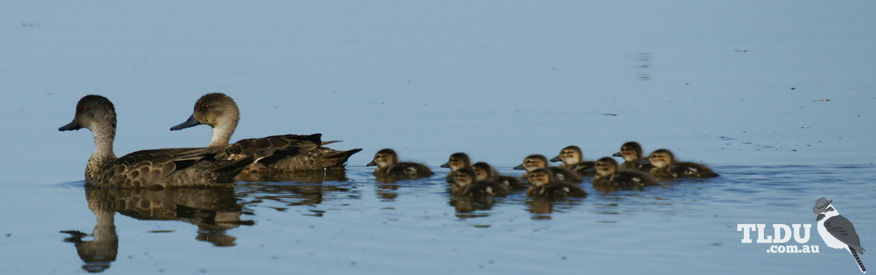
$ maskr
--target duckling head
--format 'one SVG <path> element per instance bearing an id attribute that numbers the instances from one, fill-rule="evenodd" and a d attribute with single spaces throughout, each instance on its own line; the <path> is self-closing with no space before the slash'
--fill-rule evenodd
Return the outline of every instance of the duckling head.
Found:
<path id="1" fill-rule="evenodd" d="M 487 180 L 493 176 L 493 170 L 491 166 L 487 163 L 485 162 L 478 162 L 474 164 L 473 163 L 472 168 L 475 172 L 477 181 L 483 181 Z"/>
<path id="2" fill-rule="evenodd" d="M 470 185 L 474 183 L 476 176 L 475 171 L 471 168 L 465 167 L 467 168 L 461 168 L 453 172 L 453 176 L 454 184 L 460 187 L 465 187 Z"/>
<path id="3" fill-rule="evenodd" d="M 582 160 L 582 150 L 577 146 L 572 145 L 564 148 L 560 151 L 558 155 L 550 160 L 552 162 L 562 161 L 565 165 L 574 165 L 580 163 Z"/>
<path id="4" fill-rule="evenodd" d="M 641 145 L 634 141 L 630 141 L 625 143 L 621 146 L 620 151 L 611 156 L 618 157 L 622 157 L 626 161 L 635 162 L 642 158 L 642 149 Z"/>
<path id="5" fill-rule="evenodd" d="M 527 172 L 527 181 L 534 186 L 542 186 L 554 181 L 553 176 L 549 169 L 545 168 L 538 168 L 531 171 Z"/>
<path id="6" fill-rule="evenodd" d="M 365 166 L 378 166 L 378 168 L 385 168 L 395 164 L 399 161 L 396 153 L 393 149 L 386 148 L 381 150 L 376 153 L 372 161 Z"/>
<path id="7" fill-rule="evenodd" d="M 617 171 L 618 167 L 618 163 L 613 158 L 609 157 L 603 157 L 595 162 L 594 167 L 595 171 L 598 176 L 603 177 L 609 176 Z"/>
<path id="8" fill-rule="evenodd" d="M 674 155 L 670 150 L 666 149 L 658 149 L 651 153 L 648 158 L 650 163 L 657 168 L 662 168 L 671 164 L 674 162 Z"/>
<path id="9" fill-rule="evenodd" d="M 208 93 L 200 98 L 196 101 L 192 115 L 184 122 L 170 128 L 170 130 L 179 130 L 203 124 L 209 125 L 213 130 L 213 134 L 210 146 L 229 144 L 228 141 L 236 128 L 239 120 L 239 110 L 236 104 L 232 98 L 222 93 Z"/>
<path id="10" fill-rule="evenodd" d="M 445 168 L 449 168 L 453 171 L 457 171 L 459 169 L 467 167 L 471 167 L 470 157 L 465 153 L 461 152 L 451 154 L 448 161 L 439 167 Z"/>
<path id="11" fill-rule="evenodd" d="M 548 163 L 547 159 L 545 156 L 538 154 L 528 155 L 524 160 L 523 163 L 513 168 L 516 170 L 521 170 L 532 171 L 539 168 L 546 168 Z"/>

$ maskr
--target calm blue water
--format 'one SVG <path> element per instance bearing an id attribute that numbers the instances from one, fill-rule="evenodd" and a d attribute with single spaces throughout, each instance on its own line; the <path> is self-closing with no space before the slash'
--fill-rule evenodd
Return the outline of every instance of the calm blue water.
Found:
<path id="1" fill-rule="evenodd" d="M 699 273 L 858 272 L 848 253 L 824 248 L 819 254 L 778 255 L 765 253 L 768 244 L 741 244 L 737 223 L 787 224 L 816 222 L 810 208 L 818 197 L 825 196 L 855 225 L 866 249 L 875 239 L 874 190 L 876 103 L 876 4 L 871 2 L 763 1 L 710 2 L 692 1 L 537 2 L 527 1 L 262 1 L 258 3 L 222 1 L 79 1 L 4 1 L 0 6 L 0 118 L 2 214 L 0 228 L 0 274 L 83 273 L 83 257 L 116 255 L 104 273 L 378 273 L 382 274 L 511 273 Z M 85 94 L 99 93 L 114 101 L 119 117 L 115 149 L 118 156 L 141 149 L 206 145 L 210 137 L 207 126 L 171 133 L 168 128 L 186 119 L 199 95 L 217 90 L 235 97 L 243 115 L 234 139 L 285 133 L 323 133 L 326 139 L 342 139 L 333 149 L 365 148 L 351 159 L 346 181 L 315 184 L 295 182 L 240 184 L 232 190 L 210 192 L 90 194 L 82 187 L 84 166 L 94 147 L 89 131 L 57 132 L 72 119 L 75 102 Z M 566 145 L 579 144 L 588 160 L 612 154 L 627 140 L 639 140 L 647 149 L 670 148 L 681 159 L 711 164 L 722 177 L 636 191 L 600 194 L 585 184 L 590 197 L 545 205 L 517 196 L 495 200 L 493 205 L 454 205 L 444 188 L 442 164 L 452 152 L 463 151 L 508 173 L 529 153 L 553 155 Z M 402 159 L 426 163 L 439 172 L 433 179 L 386 185 L 376 183 L 365 165 L 379 148 L 394 147 Z M 65 231 L 81 232 L 79 250 Z M 813 228 L 810 244 L 824 245 Z M 876 266 L 869 253 L 861 256 L 865 265 Z"/>

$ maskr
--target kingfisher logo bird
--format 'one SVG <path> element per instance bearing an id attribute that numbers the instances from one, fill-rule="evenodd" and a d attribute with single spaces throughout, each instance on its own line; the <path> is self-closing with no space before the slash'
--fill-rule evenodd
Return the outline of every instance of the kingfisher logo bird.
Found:
<path id="1" fill-rule="evenodd" d="M 818 199 L 813 207 L 813 211 L 817 216 L 817 229 L 819 234 L 827 246 L 837 249 L 845 249 L 853 256 L 861 272 L 866 274 L 866 269 L 860 259 L 858 253 L 863 254 L 864 250 L 860 243 L 860 239 L 855 230 L 851 222 L 840 214 L 831 203 L 832 201 L 823 197 Z"/>

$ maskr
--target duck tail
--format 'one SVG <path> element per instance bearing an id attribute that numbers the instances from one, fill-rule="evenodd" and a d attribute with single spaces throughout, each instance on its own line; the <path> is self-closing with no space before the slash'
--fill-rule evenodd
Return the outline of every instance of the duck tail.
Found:
<path id="1" fill-rule="evenodd" d="M 340 151 L 333 155 L 329 156 L 329 158 L 334 159 L 335 159 L 337 164 L 341 166 L 345 165 L 349 158 L 354 154 L 358 152 L 364 150 L 361 148 L 357 148 L 345 151 Z"/>

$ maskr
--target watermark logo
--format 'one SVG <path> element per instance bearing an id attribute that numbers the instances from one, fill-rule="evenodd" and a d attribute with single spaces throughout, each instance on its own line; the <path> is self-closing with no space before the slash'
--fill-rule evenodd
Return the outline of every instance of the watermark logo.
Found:
<path id="1" fill-rule="evenodd" d="M 765 253 L 772 254 L 807 254 L 820 253 L 819 245 L 808 245 L 812 224 L 773 224 L 769 227 L 765 224 L 737 224 L 737 231 L 742 233 L 741 243 L 750 244 L 755 242 L 759 244 L 771 244 Z M 852 255 L 861 272 L 866 274 L 866 269 L 859 257 L 864 251 L 860 243 L 860 239 L 850 221 L 838 213 L 831 201 L 823 197 L 818 199 L 813 207 L 813 211 L 816 215 L 817 224 L 815 226 L 821 238 L 828 247 L 836 249 L 844 249 Z M 752 239 L 755 233 L 757 237 L 756 241 Z M 793 238 L 794 244 L 789 244 Z"/>
<path id="2" fill-rule="evenodd" d="M 840 214 L 832 204 L 832 201 L 823 197 L 818 199 L 813 207 L 813 211 L 817 216 L 817 229 L 819 234 L 827 246 L 836 249 L 844 249 L 852 255 L 862 273 L 866 273 L 866 269 L 860 259 L 857 253 L 863 253 L 864 249 L 861 247 L 860 240 L 851 222 Z"/>

